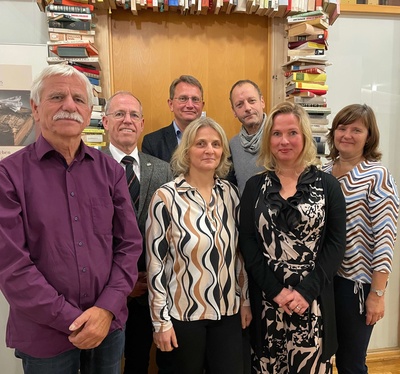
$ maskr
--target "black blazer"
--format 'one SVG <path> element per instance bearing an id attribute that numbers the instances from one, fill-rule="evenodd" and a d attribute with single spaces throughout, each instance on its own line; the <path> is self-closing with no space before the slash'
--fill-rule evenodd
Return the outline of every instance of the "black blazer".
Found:
<path id="1" fill-rule="evenodd" d="M 170 162 L 172 155 L 178 144 L 174 127 L 172 122 L 169 126 L 160 129 L 154 132 L 148 134 L 144 136 L 142 144 L 142 152 L 151 155 L 167 162 Z"/>

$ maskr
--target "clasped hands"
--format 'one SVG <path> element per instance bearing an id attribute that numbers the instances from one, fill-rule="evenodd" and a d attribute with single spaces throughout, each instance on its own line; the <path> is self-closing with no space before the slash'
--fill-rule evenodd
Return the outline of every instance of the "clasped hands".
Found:
<path id="1" fill-rule="evenodd" d="M 283 288 L 281 292 L 273 299 L 287 314 L 291 315 L 296 312 L 299 315 L 303 315 L 306 310 L 308 309 L 309 305 L 308 303 L 300 293 L 295 290 L 291 290 L 287 288 Z"/>
<path id="2" fill-rule="evenodd" d="M 113 317 L 113 315 L 110 311 L 94 306 L 85 311 L 77 318 L 73 322 L 68 329 L 73 332 L 67 337 L 73 345 L 80 349 L 91 349 L 99 346 L 106 336 L 108 335 Z"/>

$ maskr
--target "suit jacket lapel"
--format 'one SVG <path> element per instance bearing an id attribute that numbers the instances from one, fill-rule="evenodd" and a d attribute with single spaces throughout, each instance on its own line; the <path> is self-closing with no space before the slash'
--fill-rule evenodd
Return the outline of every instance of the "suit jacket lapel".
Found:
<path id="1" fill-rule="evenodd" d="M 139 203 L 138 216 L 142 215 L 143 206 L 146 200 L 153 171 L 153 163 L 149 162 L 145 154 L 139 152 L 140 166 L 140 188 Z"/>
<path id="2" fill-rule="evenodd" d="M 175 150 L 178 144 L 174 126 L 173 127 L 173 123 L 165 130 L 169 130 L 165 132 L 165 137 L 167 146 L 171 155 Z"/>

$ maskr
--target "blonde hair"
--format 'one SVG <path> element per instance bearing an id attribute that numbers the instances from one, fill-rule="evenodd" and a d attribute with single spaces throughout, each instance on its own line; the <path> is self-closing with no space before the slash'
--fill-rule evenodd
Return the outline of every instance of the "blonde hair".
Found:
<path id="1" fill-rule="evenodd" d="M 298 120 L 304 143 L 303 149 L 299 157 L 299 163 L 305 167 L 308 167 L 312 165 L 319 165 L 320 163 L 316 156 L 317 154 L 316 147 L 312 135 L 311 125 L 308 114 L 300 105 L 285 101 L 274 106 L 269 115 L 263 132 L 258 160 L 258 163 L 266 168 L 266 170 L 275 171 L 279 169 L 275 156 L 272 154 L 271 149 L 270 141 L 272 129 L 276 117 L 281 114 L 293 114 Z"/>
<path id="2" fill-rule="evenodd" d="M 228 139 L 222 127 L 212 119 L 208 117 L 201 117 L 189 123 L 183 134 L 181 142 L 173 154 L 171 160 L 171 167 L 174 175 L 187 174 L 190 168 L 190 161 L 188 155 L 189 148 L 194 144 L 196 135 L 199 129 L 203 127 L 209 127 L 215 130 L 219 135 L 221 139 L 222 149 L 223 150 L 220 162 L 215 171 L 217 176 L 222 178 L 226 176 L 229 170 L 231 163 L 229 160 L 230 155 Z"/>

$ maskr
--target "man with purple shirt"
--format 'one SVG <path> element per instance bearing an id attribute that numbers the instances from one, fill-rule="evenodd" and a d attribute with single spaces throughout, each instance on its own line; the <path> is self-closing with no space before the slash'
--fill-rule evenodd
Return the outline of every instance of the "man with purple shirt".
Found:
<path id="1" fill-rule="evenodd" d="M 36 142 L 0 161 L 0 288 L 10 305 L 6 342 L 9 347 L 15 348 L 15 355 L 22 359 L 25 374 L 75 374 L 80 373 L 119 374 L 124 342 L 124 328 L 127 317 L 126 298 L 132 290 L 137 278 L 137 261 L 142 249 L 142 240 L 131 203 L 123 168 L 110 157 L 82 143 L 81 131 L 89 123 L 92 105 L 92 88 L 86 77 L 69 65 L 54 65 L 46 68 L 34 82 L 31 93 L 31 105 L 34 118 L 42 132 Z"/>

